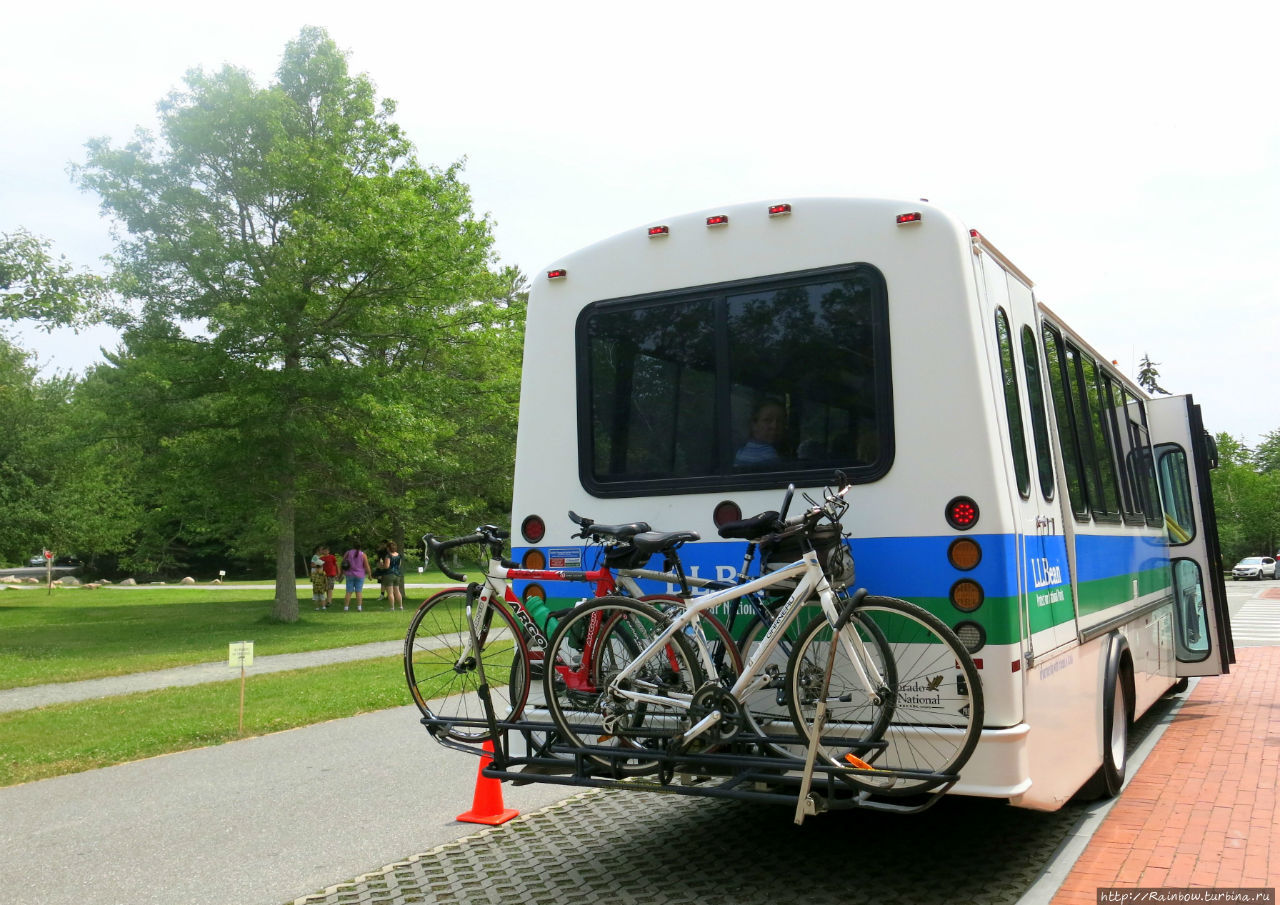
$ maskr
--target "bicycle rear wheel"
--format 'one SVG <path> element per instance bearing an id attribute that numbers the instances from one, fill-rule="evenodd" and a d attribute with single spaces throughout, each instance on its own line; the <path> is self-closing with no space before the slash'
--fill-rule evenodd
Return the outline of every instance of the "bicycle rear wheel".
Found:
<path id="1" fill-rule="evenodd" d="M 612 596 L 582 604 L 560 622 L 545 654 L 544 695 L 552 717 L 564 740 L 574 748 L 611 747 L 624 752 L 617 755 L 588 755 L 589 760 L 618 776 L 639 775 L 656 771 L 660 763 L 644 756 L 644 752 L 664 749 L 668 740 L 688 725 L 689 700 L 704 681 L 695 653 L 679 634 L 644 658 L 617 689 L 610 686 L 621 671 L 632 664 L 671 622 L 653 606 L 628 598 Z M 646 695 L 646 700 L 638 701 L 618 692 L 623 691 Z"/>
<path id="2" fill-rule="evenodd" d="M 482 699 L 479 694 L 481 656 L 496 720 L 517 720 L 528 697 L 530 678 L 528 649 L 518 622 L 501 603 L 472 601 L 472 622 L 480 646 L 477 651 L 467 624 L 467 591 L 461 587 L 439 592 L 424 602 L 413 616 L 405 639 L 404 666 L 409 689 L 416 705 L 426 718 L 443 721 L 431 730 L 466 744 L 492 740 Z"/>
<path id="3" fill-rule="evenodd" d="M 793 685 L 788 678 L 790 661 L 793 653 L 814 622 L 805 623 L 793 618 L 786 627 L 781 629 L 781 639 L 766 661 L 755 666 L 755 672 L 770 675 L 768 684 L 747 696 L 746 709 L 749 722 L 759 735 L 766 738 L 779 735 L 794 736 L 796 732 L 792 704 L 795 695 L 787 690 Z M 893 661 L 887 640 L 873 622 L 862 620 L 856 611 L 851 619 L 852 630 L 857 631 L 879 674 L 885 677 L 889 686 L 893 685 Z M 758 615 L 753 615 L 742 637 L 743 660 L 749 663 L 760 648 L 765 634 L 773 623 L 765 623 Z M 803 745 L 769 741 L 761 744 L 765 751 L 781 756 L 804 758 L 806 752 Z M 805 660 L 803 684 L 814 689 L 812 694 L 816 696 L 826 661 L 815 663 Z M 867 735 L 881 732 L 888 719 L 889 713 L 878 711 L 868 718 Z M 826 621 L 820 614 L 816 619 Z"/>
<path id="4" fill-rule="evenodd" d="M 856 611 L 858 621 L 875 626 L 887 642 L 893 667 L 890 681 L 879 691 L 880 702 L 868 700 L 867 690 L 858 678 L 845 645 L 839 644 L 827 696 L 827 720 L 818 752 L 820 760 L 846 769 L 860 760 L 874 772 L 841 772 L 836 775 L 856 788 L 883 795 L 901 796 L 928 792 L 955 776 L 975 749 L 984 722 L 981 680 L 969 654 L 949 627 L 923 608 L 899 599 L 868 596 Z M 788 666 L 788 687 L 796 729 L 807 741 L 811 732 L 833 632 L 823 616 L 808 624 Z"/>

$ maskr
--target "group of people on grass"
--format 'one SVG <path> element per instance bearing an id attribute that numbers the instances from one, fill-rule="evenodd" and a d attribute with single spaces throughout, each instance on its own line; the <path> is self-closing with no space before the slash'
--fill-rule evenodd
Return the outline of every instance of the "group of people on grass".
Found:
<path id="1" fill-rule="evenodd" d="M 372 565 L 368 556 L 356 541 L 352 541 L 349 548 L 339 557 L 335 556 L 327 545 L 322 544 L 316 547 L 310 563 L 310 575 L 313 592 L 313 604 L 317 610 L 327 610 L 332 603 L 334 588 L 339 578 L 345 579 L 344 611 L 349 611 L 352 597 L 355 596 L 357 611 L 363 611 L 363 592 L 366 579 L 372 578 L 380 582 L 383 598 L 387 600 L 391 610 L 404 609 L 402 557 L 395 542 L 387 540 L 378 547 Z"/>

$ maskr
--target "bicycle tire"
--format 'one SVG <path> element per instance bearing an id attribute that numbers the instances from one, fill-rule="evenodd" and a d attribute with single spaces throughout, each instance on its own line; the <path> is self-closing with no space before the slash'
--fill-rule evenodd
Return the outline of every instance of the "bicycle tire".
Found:
<path id="1" fill-rule="evenodd" d="M 587 759 L 615 776 L 636 776 L 658 771 L 659 762 L 645 757 L 643 751 L 662 749 L 665 740 L 688 726 L 687 705 L 631 701 L 608 694 L 607 687 L 612 677 L 635 660 L 652 639 L 670 624 L 669 618 L 651 605 L 627 597 L 609 596 L 586 601 L 561 620 L 545 653 L 546 663 L 557 665 L 544 671 L 544 696 L 551 715 L 563 740 L 573 748 L 610 747 L 623 750 L 622 755 L 587 754 Z M 705 680 L 690 644 L 678 634 L 640 665 L 635 683 L 656 695 L 690 697 Z M 581 669 L 583 652 L 573 646 L 574 638 L 591 638 L 588 669 Z M 593 633 L 591 619 L 598 619 Z M 625 756 L 632 749 L 637 756 Z M 577 663 L 577 669 L 564 665 Z"/>
<path id="2" fill-rule="evenodd" d="M 884 796 L 904 796 L 932 791 L 961 770 L 979 741 L 984 713 L 981 681 L 972 659 L 952 630 L 934 615 L 914 604 L 894 598 L 867 596 L 856 611 L 860 620 L 873 622 L 886 637 L 896 672 L 887 699 L 877 710 L 868 702 L 862 685 L 846 671 L 851 668 L 845 646 L 839 646 L 828 693 L 828 722 L 817 753 L 824 762 L 848 769 L 847 753 L 884 772 L 837 772 L 840 779 L 858 789 Z M 809 623 L 788 667 L 788 687 L 794 724 L 801 737 L 808 741 L 817 709 L 811 681 L 814 664 L 824 673 L 832 631 L 824 616 Z M 897 771 L 916 771 L 914 775 Z"/>
<path id="3" fill-rule="evenodd" d="M 412 619 L 405 638 L 404 665 L 406 679 L 415 704 L 426 718 L 444 721 L 432 730 L 462 743 L 475 743 L 493 740 L 488 724 L 458 725 L 455 721 L 484 721 L 487 715 L 479 692 L 480 676 L 466 619 L 467 589 L 451 587 L 432 596 L 421 604 Z M 472 615 L 480 645 L 483 665 L 497 721 L 517 720 L 527 701 L 530 683 L 529 653 L 521 628 L 509 611 L 499 602 L 482 603 L 477 599 L 472 602 Z"/>
<path id="4" fill-rule="evenodd" d="M 792 686 L 788 679 L 791 656 L 811 623 L 801 623 L 799 619 L 794 619 L 783 631 L 783 642 L 773 651 L 768 662 L 756 670 L 772 665 L 776 667 L 775 677 L 768 686 L 748 695 L 745 709 L 750 725 L 763 740 L 760 744 L 764 751 L 778 756 L 802 758 L 807 754 L 803 745 L 768 741 L 771 735 L 781 733 L 794 736 L 796 731 L 792 702 L 794 695 L 787 690 Z M 887 640 L 874 623 L 863 623 L 856 612 L 851 619 L 860 629 L 865 645 L 874 652 L 877 668 L 887 676 L 891 687 L 894 680 L 894 667 Z M 758 614 L 752 614 L 742 636 L 741 646 L 744 663 L 748 662 L 770 624 L 763 621 Z M 824 659 L 818 669 L 826 669 Z M 887 722 L 887 712 L 881 719 Z M 825 619 L 820 615 L 816 619 Z"/>

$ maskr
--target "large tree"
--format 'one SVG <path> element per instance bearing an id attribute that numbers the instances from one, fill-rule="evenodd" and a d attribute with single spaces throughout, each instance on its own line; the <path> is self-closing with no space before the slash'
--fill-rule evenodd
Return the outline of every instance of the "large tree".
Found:
<path id="1" fill-rule="evenodd" d="M 299 513 L 328 512 L 328 523 L 305 529 L 334 531 L 333 510 L 315 503 L 360 492 L 389 495 L 401 489 L 372 483 L 376 473 L 422 484 L 424 471 L 446 485 L 455 474 L 432 462 L 446 448 L 465 458 L 474 442 L 450 410 L 484 397 L 496 381 L 506 395 L 515 365 L 504 355 L 497 373 L 480 366 L 513 343 L 509 305 L 520 290 L 518 273 L 494 271 L 490 222 L 475 215 L 458 167 L 424 168 L 367 77 L 349 73 L 346 57 L 322 29 L 307 28 L 287 46 L 274 83 L 261 88 L 240 68 L 189 72 L 185 87 L 160 104 L 160 137 L 142 131 L 123 148 L 94 140 L 77 175 L 126 230 L 115 256 L 118 289 L 128 304 L 124 351 L 111 363 L 117 398 L 139 406 L 144 454 L 161 520 L 185 522 L 184 531 L 223 534 L 243 547 L 273 544 L 276 562 L 275 618 L 296 620 L 295 561 Z"/>

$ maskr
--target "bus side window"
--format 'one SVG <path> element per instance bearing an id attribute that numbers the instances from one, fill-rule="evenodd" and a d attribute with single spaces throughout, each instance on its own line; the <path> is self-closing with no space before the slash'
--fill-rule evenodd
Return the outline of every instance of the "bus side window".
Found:
<path id="1" fill-rule="evenodd" d="M 1055 492 L 1054 475 L 1043 388 L 1037 348 L 1034 333 L 1030 327 L 1024 325 L 1022 329 L 1022 349 L 1027 382 L 1034 441 L 1041 492 L 1046 501 L 1052 501 Z"/>
<path id="2" fill-rule="evenodd" d="M 1185 545 L 1195 538 L 1197 531 L 1189 477 L 1187 452 L 1179 445 L 1170 443 L 1157 445 L 1156 456 L 1166 529 L 1170 544 L 1174 546 Z"/>
<path id="3" fill-rule="evenodd" d="M 1063 349 L 1061 335 L 1052 327 L 1046 323 L 1042 330 L 1056 420 L 1066 474 L 1067 487 L 1072 509 L 1078 519 L 1087 521 L 1089 504 L 1084 482 L 1081 452 L 1075 427 L 1076 415 L 1067 381 L 1068 362 Z"/>
<path id="4" fill-rule="evenodd" d="M 1205 596 L 1200 566 L 1192 559 L 1178 559 L 1173 561 L 1173 573 L 1176 611 L 1175 616 L 1175 640 L 1178 660 L 1184 662 L 1196 662 L 1206 659 L 1210 650 L 1210 644 L 1205 603 Z"/>

